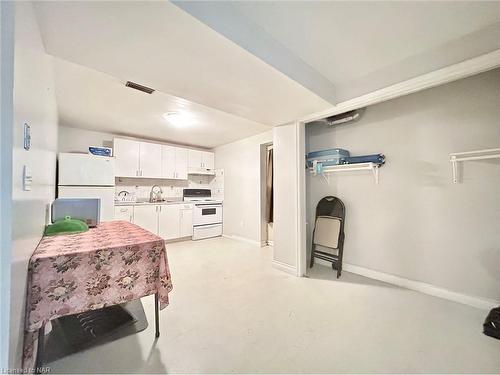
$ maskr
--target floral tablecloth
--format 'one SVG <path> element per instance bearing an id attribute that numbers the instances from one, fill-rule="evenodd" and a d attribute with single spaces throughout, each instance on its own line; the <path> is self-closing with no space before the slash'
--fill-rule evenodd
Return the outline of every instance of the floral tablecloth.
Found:
<path id="1" fill-rule="evenodd" d="M 28 277 L 23 363 L 23 369 L 33 369 L 36 356 L 37 338 L 37 331 L 50 320 L 60 317 L 122 303 L 149 295 L 158 293 L 161 310 L 169 304 L 168 294 L 172 289 L 172 285 L 164 240 L 134 224 L 124 221 L 111 221 L 102 223 L 85 233 L 44 237 L 31 257 L 28 270 Z"/>

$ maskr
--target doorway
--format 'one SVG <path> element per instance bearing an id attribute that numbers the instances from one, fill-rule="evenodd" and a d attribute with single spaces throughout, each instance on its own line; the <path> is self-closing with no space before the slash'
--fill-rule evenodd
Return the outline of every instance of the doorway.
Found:
<path id="1" fill-rule="evenodd" d="M 274 193 L 274 166 L 273 143 L 267 143 L 260 146 L 260 161 L 261 200 L 261 246 L 274 246 L 274 240 L 273 219 L 274 217 L 274 201 L 273 197 Z"/>

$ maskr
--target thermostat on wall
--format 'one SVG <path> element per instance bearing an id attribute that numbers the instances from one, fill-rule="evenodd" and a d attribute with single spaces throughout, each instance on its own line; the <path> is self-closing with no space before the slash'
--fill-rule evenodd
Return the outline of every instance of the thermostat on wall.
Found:
<path id="1" fill-rule="evenodd" d="M 29 150 L 31 146 L 31 137 L 30 126 L 26 123 L 24 123 L 24 148 L 25 150 Z"/>

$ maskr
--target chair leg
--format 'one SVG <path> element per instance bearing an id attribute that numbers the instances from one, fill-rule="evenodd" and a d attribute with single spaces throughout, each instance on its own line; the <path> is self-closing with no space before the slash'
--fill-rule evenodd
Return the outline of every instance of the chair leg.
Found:
<path id="1" fill-rule="evenodd" d="M 337 277 L 338 279 L 341 275 L 343 260 L 343 240 L 342 240 L 339 247 L 338 261 L 337 264 Z"/>
<path id="2" fill-rule="evenodd" d="M 311 269 L 314 265 L 314 258 L 315 246 L 313 243 L 311 249 L 310 267 Z"/>

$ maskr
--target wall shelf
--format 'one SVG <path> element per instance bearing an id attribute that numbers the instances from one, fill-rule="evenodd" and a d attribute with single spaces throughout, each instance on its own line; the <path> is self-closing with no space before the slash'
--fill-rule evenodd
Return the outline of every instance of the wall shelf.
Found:
<path id="1" fill-rule="evenodd" d="M 458 162 L 471 161 L 476 161 L 492 159 L 500 159 L 500 148 L 493 149 L 487 149 L 471 151 L 466 152 L 452 153 L 450 155 L 450 161 L 452 165 L 453 183 L 458 183 Z"/>
<path id="2" fill-rule="evenodd" d="M 355 171 L 371 171 L 374 178 L 375 184 L 378 184 L 379 180 L 379 169 L 380 165 L 371 162 L 367 163 L 344 164 L 332 166 L 324 166 L 321 174 L 329 184 L 329 175 L 333 173 L 337 173 Z M 315 165 L 311 168 L 309 168 L 310 172 L 315 176 L 319 174 L 316 173 L 316 167 Z"/>

